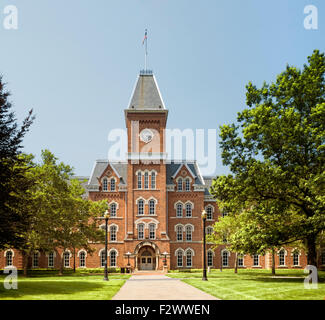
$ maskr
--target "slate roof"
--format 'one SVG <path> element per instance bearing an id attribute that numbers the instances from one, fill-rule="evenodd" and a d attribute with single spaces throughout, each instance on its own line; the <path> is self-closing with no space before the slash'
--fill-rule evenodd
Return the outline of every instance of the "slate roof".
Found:
<path id="1" fill-rule="evenodd" d="M 137 79 L 136 84 L 132 93 L 128 109 L 135 110 L 166 110 L 155 76 L 151 73 L 145 74 L 140 74 Z"/>
<path id="2" fill-rule="evenodd" d="M 193 174 L 194 174 L 195 178 L 195 182 L 193 183 L 200 185 L 204 185 L 204 181 L 201 175 L 198 167 L 196 162 L 187 162 L 185 161 L 180 163 L 178 162 L 170 162 L 172 163 L 166 165 L 166 184 L 172 184 L 174 183 L 172 178 L 179 168 L 186 164 Z"/>

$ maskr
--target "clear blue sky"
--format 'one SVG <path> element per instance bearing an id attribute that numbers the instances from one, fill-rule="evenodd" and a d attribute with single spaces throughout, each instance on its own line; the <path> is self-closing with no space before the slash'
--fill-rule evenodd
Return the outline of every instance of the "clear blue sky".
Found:
<path id="1" fill-rule="evenodd" d="M 77 175 L 90 175 L 94 160 L 106 158 L 109 144 L 107 138 L 110 129 L 125 127 L 123 111 L 127 106 L 138 72 L 143 66 L 143 50 L 142 43 L 144 29 L 148 27 L 149 67 L 153 69 L 166 105 L 169 111 L 168 128 L 218 128 L 222 124 L 235 121 L 237 113 L 245 107 L 245 85 L 250 81 L 259 85 L 265 80 L 270 83 L 284 69 L 287 63 L 301 67 L 315 48 L 325 51 L 325 2 L 321 0 L 195 0 L 34 0 L 0 0 L 0 70 L 11 92 L 17 117 L 21 121 L 29 108 L 34 108 L 37 118 L 24 141 L 25 152 L 32 153 L 39 157 L 41 149 L 48 148 L 63 161 L 72 165 Z M 19 11 L 19 30 L 9 30 L 3 28 L 3 8 L 9 4 L 16 5 Z M 303 26 L 304 17 L 303 8 L 309 4 L 317 5 L 319 13 L 319 30 L 305 30 Z M 228 172 L 222 165 L 218 149 L 217 174 Z"/>

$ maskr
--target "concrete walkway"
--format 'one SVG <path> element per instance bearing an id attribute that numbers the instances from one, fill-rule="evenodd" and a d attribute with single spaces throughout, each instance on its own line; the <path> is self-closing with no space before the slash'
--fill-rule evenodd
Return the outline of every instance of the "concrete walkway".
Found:
<path id="1" fill-rule="evenodd" d="M 131 276 L 122 287 L 118 293 L 114 296 L 112 300 L 219 300 L 219 299 L 183 282 L 178 279 L 170 278 L 163 274 L 155 273 L 157 274 L 151 273 L 146 274 L 142 273 L 140 274 L 136 274 Z"/>

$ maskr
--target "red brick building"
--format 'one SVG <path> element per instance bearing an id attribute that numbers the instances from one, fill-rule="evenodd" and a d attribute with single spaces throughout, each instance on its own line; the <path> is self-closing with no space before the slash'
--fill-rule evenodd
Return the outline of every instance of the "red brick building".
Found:
<path id="1" fill-rule="evenodd" d="M 166 159 L 164 130 L 166 126 L 168 111 L 165 106 L 154 75 L 146 71 L 139 74 L 128 108 L 124 111 L 128 138 L 128 159 L 127 163 L 98 160 L 95 164 L 86 186 L 87 196 L 93 201 L 106 199 L 110 208 L 108 256 L 109 267 L 125 267 L 129 262 L 134 269 L 147 270 L 163 270 L 165 257 L 168 269 L 187 268 L 202 268 L 203 262 L 202 246 L 203 228 L 201 213 L 205 209 L 207 213 L 206 233 L 212 232 L 212 226 L 222 214 L 208 191 L 212 181 L 211 177 L 202 177 L 197 162 L 167 163 Z M 64 252 L 58 251 L 48 253 L 36 252 L 30 261 L 31 267 L 58 268 L 60 263 L 60 255 L 64 254 L 65 267 L 72 267 L 74 259 L 77 267 L 96 268 L 104 266 L 104 243 L 93 243 L 92 246 L 97 250 L 91 255 L 82 249 L 77 249 L 75 258 L 71 251 Z M 305 253 L 293 248 L 281 248 L 276 255 L 276 268 L 304 268 L 307 262 Z M 212 244 L 207 244 L 207 265 L 213 268 L 225 268 L 234 266 L 235 254 L 230 252 L 222 245 L 213 251 Z M 264 256 L 242 256 L 239 260 L 239 268 L 271 268 L 272 263 L 271 254 Z M 0 269 L 10 264 L 22 268 L 22 257 L 18 251 L 10 249 L 0 254 Z M 325 251 L 320 257 L 319 263 L 325 265 Z"/>

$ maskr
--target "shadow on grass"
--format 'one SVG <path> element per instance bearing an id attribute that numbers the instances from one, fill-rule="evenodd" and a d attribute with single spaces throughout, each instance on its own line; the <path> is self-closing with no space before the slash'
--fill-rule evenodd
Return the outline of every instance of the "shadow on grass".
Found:
<path id="1" fill-rule="evenodd" d="M 55 299 L 55 295 L 67 295 L 67 299 L 69 295 L 77 294 L 82 296 L 84 292 L 97 292 L 101 290 L 105 290 L 108 294 L 113 291 L 117 291 L 120 287 L 120 281 L 116 282 L 116 286 L 112 283 L 106 283 L 83 281 L 59 281 L 61 280 L 53 281 L 36 281 L 31 280 L 27 281 L 18 281 L 18 290 L 10 289 L 12 290 L 7 290 L 0 286 L 0 299 L 15 299 L 24 298 L 24 296 L 28 296 L 27 300 L 28 299 Z"/>

